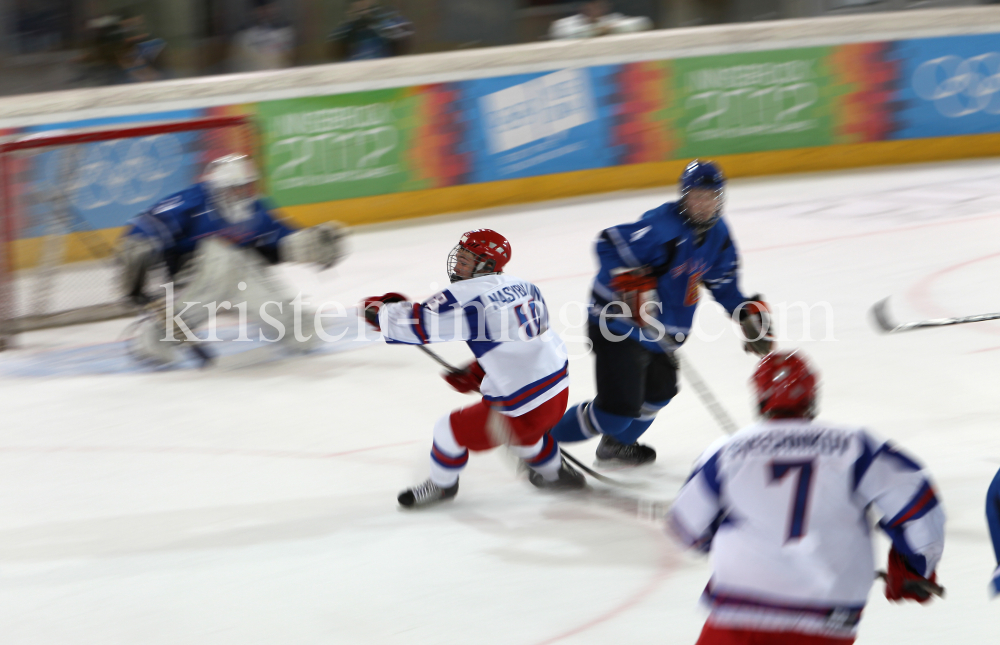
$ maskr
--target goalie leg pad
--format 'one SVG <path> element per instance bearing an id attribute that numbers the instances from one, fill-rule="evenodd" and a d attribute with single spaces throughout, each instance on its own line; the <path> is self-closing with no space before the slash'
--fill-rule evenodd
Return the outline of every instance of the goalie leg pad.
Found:
<path id="1" fill-rule="evenodd" d="M 210 238 L 200 244 L 192 268 L 193 276 L 176 300 L 176 310 L 182 310 L 188 302 L 197 302 L 180 317 L 192 329 L 205 323 L 210 317 L 210 308 L 224 309 L 222 302 L 229 302 L 228 310 L 235 312 L 245 308 L 248 323 L 257 323 L 265 339 L 282 341 L 282 345 L 296 352 L 307 352 L 321 342 L 314 329 L 314 312 L 312 308 L 295 302 L 296 294 L 284 284 L 262 257 L 252 250 L 239 248 L 219 238 Z M 241 329 L 241 334 L 250 332 Z"/>
<path id="2" fill-rule="evenodd" d="M 175 361 L 177 357 L 176 348 L 180 343 L 174 340 L 167 340 L 165 324 L 162 316 L 149 316 L 139 324 L 136 335 L 128 342 L 128 351 L 136 359 L 141 362 L 157 365 L 166 365 Z"/>
<path id="3" fill-rule="evenodd" d="M 199 243 L 192 261 L 185 271 L 187 280 L 185 286 L 174 294 L 174 310 L 182 313 L 179 318 L 192 330 L 204 324 L 209 318 L 210 313 L 207 305 L 224 301 L 230 296 L 238 292 L 237 284 L 255 260 L 249 252 L 238 248 L 226 241 L 218 238 L 209 238 Z M 188 308 L 187 303 L 196 303 Z"/>
<path id="4" fill-rule="evenodd" d="M 160 259 L 160 254 L 158 248 L 152 241 L 145 237 L 137 235 L 130 235 L 123 238 L 119 244 L 115 258 L 119 273 L 118 278 L 120 292 L 123 296 L 143 305 L 147 303 L 149 299 L 144 292 L 147 273 Z"/>

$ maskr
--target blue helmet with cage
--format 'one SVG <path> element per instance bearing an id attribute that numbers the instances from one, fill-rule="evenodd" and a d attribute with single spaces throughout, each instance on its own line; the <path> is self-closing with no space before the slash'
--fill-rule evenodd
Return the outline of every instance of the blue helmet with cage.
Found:
<path id="1" fill-rule="evenodd" d="M 713 162 L 696 159 L 688 164 L 680 178 L 680 212 L 698 232 L 704 232 L 711 228 L 720 217 L 724 198 L 725 178 L 721 171 Z M 686 202 L 688 193 L 694 189 L 704 189 L 713 192 L 715 197 L 715 206 L 712 213 L 708 216 L 700 216 L 696 213 L 690 212 Z"/>

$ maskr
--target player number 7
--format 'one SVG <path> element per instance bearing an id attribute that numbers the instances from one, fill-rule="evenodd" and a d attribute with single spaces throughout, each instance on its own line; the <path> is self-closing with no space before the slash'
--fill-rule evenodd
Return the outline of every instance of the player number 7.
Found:
<path id="1" fill-rule="evenodd" d="M 803 461 L 774 461 L 769 464 L 771 483 L 779 482 L 794 469 L 800 470 L 794 488 L 794 496 L 790 516 L 788 534 L 786 540 L 799 539 L 804 535 L 806 528 L 806 515 L 808 511 L 809 497 L 811 489 L 813 470 L 813 460 Z"/>

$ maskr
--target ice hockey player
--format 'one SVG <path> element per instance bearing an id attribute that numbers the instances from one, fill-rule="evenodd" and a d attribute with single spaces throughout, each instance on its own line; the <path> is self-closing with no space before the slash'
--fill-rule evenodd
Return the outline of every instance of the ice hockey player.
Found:
<path id="1" fill-rule="evenodd" d="M 998 566 L 994 572 L 990 585 L 991 594 L 995 597 L 1000 594 L 1000 471 L 998 471 L 988 490 L 986 504 L 986 512 L 989 529 Z"/>
<path id="2" fill-rule="evenodd" d="M 337 264 L 344 254 L 343 231 L 333 223 L 295 230 L 274 216 L 257 189 L 258 174 L 249 157 L 232 153 L 212 161 L 206 168 L 203 181 L 166 198 L 129 221 L 117 250 L 123 293 L 136 304 L 149 305 L 149 313 L 142 319 L 129 349 L 137 359 L 167 365 L 177 358 L 177 347 L 193 338 L 191 332 L 215 316 L 209 305 L 227 303 L 238 310 L 245 301 L 248 322 L 260 321 L 266 303 L 272 303 L 265 314 L 278 324 L 264 337 L 281 339 L 293 350 L 304 351 L 316 343 L 311 313 L 300 323 L 301 335 L 294 333 L 294 295 L 272 274 L 269 265 L 284 261 L 314 263 L 324 268 Z M 144 289 L 149 270 L 161 264 L 174 284 L 172 302 L 167 302 L 167 290 L 149 296 Z M 175 308 L 176 317 L 167 314 Z"/>
<path id="3" fill-rule="evenodd" d="M 800 353 L 774 352 L 759 362 L 750 384 L 762 421 L 716 443 L 702 455 L 667 515 L 667 528 L 684 546 L 708 552 L 713 573 L 702 597 L 711 610 L 697 645 L 732 645 L 758 643 L 773 645 L 847 645 L 854 642 L 861 613 L 875 577 L 868 513 L 870 508 L 882 516 L 877 525 L 891 538 L 885 594 L 889 600 L 926 602 L 936 586 L 935 570 L 943 551 L 945 517 L 927 472 L 911 458 L 863 429 L 815 421 L 818 376 Z"/>
<path id="4" fill-rule="evenodd" d="M 447 257 L 447 269 L 452 285 L 422 303 L 413 303 L 395 292 L 363 300 L 366 321 L 381 331 L 387 342 L 420 345 L 437 342 L 465 341 L 477 359 L 463 369 L 443 374 L 446 381 L 459 392 L 481 392 L 481 402 L 448 413 L 434 425 L 429 480 L 399 494 L 398 503 L 404 507 L 421 507 L 455 497 L 460 473 L 468 460 L 469 451 L 483 451 L 506 443 L 529 467 L 529 481 L 539 488 L 572 489 L 585 487 L 584 477 L 562 460 L 557 443 L 546 433 L 563 415 L 568 401 L 568 356 L 562 340 L 548 325 L 548 313 L 542 295 L 536 285 L 502 273 L 512 254 L 508 239 L 488 228 L 466 232 Z"/>
<path id="5" fill-rule="evenodd" d="M 688 338 L 702 283 L 740 325 L 747 350 L 763 357 L 773 346 L 767 306 L 760 295 L 745 297 L 738 287 L 739 256 L 722 215 L 725 179 L 714 163 L 695 160 L 688 165 L 680 178 L 680 201 L 668 202 L 644 214 L 638 221 L 609 228 L 600 234 L 596 247 L 600 268 L 593 285 L 588 327 L 596 362 L 597 398 L 571 407 L 551 434 L 559 442 L 582 441 L 602 434 L 596 453 L 599 464 L 638 465 L 656 460 L 655 449 L 636 442 L 677 392 L 677 365 L 672 354 Z"/>

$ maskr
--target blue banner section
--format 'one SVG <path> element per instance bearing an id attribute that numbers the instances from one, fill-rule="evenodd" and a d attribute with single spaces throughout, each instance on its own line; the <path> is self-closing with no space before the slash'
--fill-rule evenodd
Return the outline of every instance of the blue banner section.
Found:
<path id="1" fill-rule="evenodd" d="M 908 40 L 895 43 L 900 67 L 895 96 L 897 129 L 890 138 L 902 139 L 992 133 L 1000 132 L 1000 33 L 983 35 Z"/>
<path id="2" fill-rule="evenodd" d="M 562 70 L 554 73 L 523 75 L 458 82 L 461 96 L 459 100 L 467 125 L 467 136 L 463 151 L 472 156 L 470 183 L 494 181 L 604 167 L 615 165 L 617 152 L 610 140 L 608 123 L 613 115 L 614 65 L 588 68 Z"/>
<path id="3" fill-rule="evenodd" d="M 193 173 L 201 167 L 199 138 L 204 134 L 196 131 L 160 135 L 135 139 L 122 139 L 68 146 L 44 151 L 34 155 L 21 181 L 25 183 L 23 193 L 33 196 L 23 206 L 31 212 L 28 222 L 41 222 L 21 232 L 21 237 L 35 237 L 47 234 L 48 211 L 68 203 L 69 230 L 86 230 L 119 227 L 160 199 L 187 187 L 197 179 Z M 202 110 L 185 110 L 150 114 L 103 118 L 25 128 L 24 133 L 55 133 L 60 130 L 115 125 L 137 125 L 148 122 L 188 119 L 204 116 Z"/>

